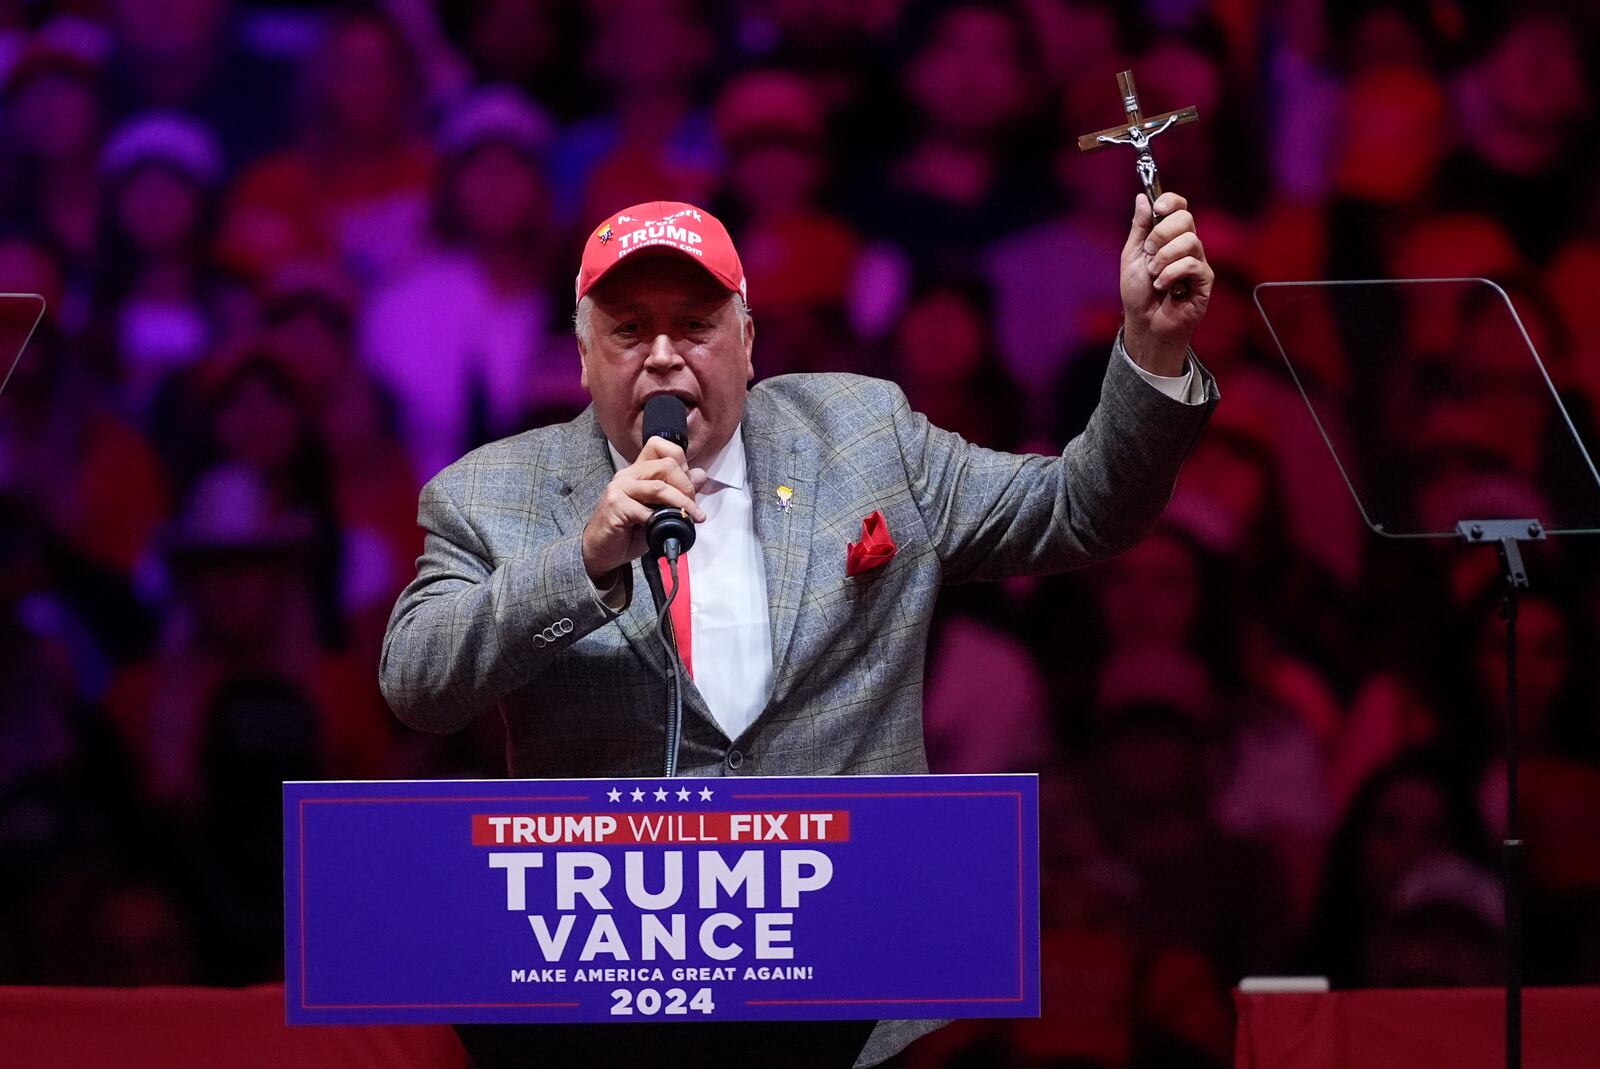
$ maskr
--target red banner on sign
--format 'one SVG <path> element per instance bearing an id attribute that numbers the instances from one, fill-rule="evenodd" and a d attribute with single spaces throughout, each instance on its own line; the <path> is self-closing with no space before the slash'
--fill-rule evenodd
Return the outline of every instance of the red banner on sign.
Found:
<path id="1" fill-rule="evenodd" d="M 541 814 L 473 814 L 471 823 L 473 844 L 481 846 L 634 845 L 644 844 L 717 843 L 744 845 L 847 842 L 850 837 L 849 810 L 796 810 L 773 812 L 661 812 Z"/>

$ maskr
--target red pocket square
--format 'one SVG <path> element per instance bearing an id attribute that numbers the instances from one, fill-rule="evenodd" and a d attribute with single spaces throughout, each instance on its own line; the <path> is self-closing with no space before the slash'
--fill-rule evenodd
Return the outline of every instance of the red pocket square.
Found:
<path id="1" fill-rule="evenodd" d="M 888 529 L 886 521 L 881 511 L 875 511 L 862 520 L 862 531 L 860 541 L 847 544 L 847 576 L 852 578 L 881 567 L 889 562 L 897 552 L 897 547 Z"/>

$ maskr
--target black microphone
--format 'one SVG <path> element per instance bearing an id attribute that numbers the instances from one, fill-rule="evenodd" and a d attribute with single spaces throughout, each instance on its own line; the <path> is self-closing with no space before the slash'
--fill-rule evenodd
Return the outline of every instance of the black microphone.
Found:
<path id="1" fill-rule="evenodd" d="M 692 547 L 695 539 L 695 525 L 683 510 L 668 506 L 658 506 L 646 524 L 646 537 L 651 550 L 657 555 L 672 560 Z M 645 443 L 652 437 L 659 437 L 674 443 L 686 451 L 688 442 L 686 405 L 678 398 L 667 393 L 651 397 L 645 404 L 643 413 L 642 438 Z"/>

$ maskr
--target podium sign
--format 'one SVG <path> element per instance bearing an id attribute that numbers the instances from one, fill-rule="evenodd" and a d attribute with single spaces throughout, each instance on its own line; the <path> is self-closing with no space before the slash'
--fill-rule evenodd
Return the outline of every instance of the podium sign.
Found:
<path id="1" fill-rule="evenodd" d="M 1037 777 L 1029 775 L 351 782 L 304 782 L 284 784 L 286 1007 L 290 1024 L 503 1023 L 1039 1016 Z"/>

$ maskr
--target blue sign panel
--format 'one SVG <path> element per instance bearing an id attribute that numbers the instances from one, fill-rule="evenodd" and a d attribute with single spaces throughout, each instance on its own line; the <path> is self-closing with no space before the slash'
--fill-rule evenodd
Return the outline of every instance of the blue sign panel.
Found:
<path id="1" fill-rule="evenodd" d="M 284 788 L 287 1019 L 290 1023 L 563 1022 L 1037 1016 L 1040 1011 L 1036 776 L 528 780 L 287 783 Z"/>

